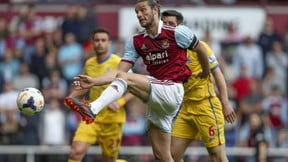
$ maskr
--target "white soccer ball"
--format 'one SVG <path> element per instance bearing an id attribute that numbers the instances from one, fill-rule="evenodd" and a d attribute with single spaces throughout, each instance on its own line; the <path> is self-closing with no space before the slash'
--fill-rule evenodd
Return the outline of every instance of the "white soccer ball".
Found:
<path id="1" fill-rule="evenodd" d="M 45 102 L 43 94 L 38 89 L 34 88 L 26 88 L 19 92 L 17 99 L 17 104 L 18 108 L 20 111 L 22 113 L 30 116 L 35 114 L 41 112 L 45 105 Z"/>

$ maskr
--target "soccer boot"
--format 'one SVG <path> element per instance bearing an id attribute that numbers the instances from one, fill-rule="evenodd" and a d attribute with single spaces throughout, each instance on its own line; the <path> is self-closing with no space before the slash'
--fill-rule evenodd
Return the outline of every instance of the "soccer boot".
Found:
<path id="1" fill-rule="evenodd" d="M 89 124 L 93 122 L 96 116 L 97 115 L 94 115 L 90 108 L 91 108 L 91 105 L 86 101 L 83 102 L 85 103 L 80 102 L 78 99 L 71 97 L 65 97 L 64 102 L 65 100 L 65 102 L 70 108 L 71 109 L 77 112 L 82 116 L 82 120 L 86 122 L 88 124 Z"/>

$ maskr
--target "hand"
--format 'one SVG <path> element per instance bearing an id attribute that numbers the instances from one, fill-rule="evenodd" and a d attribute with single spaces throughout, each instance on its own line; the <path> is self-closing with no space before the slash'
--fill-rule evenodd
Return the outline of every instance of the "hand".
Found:
<path id="1" fill-rule="evenodd" d="M 121 105 L 116 101 L 108 105 L 108 109 L 113 111 L 117 111 L 120 107 Z"/>
<path id="2" fill-rule="evenodd" d="M 85 75 L 80 75 L 76 77 L 74 77 L 74 81 L 72 85 L 74 88 L 78 88 L 78 90 L 81 86 L 82 89 L 87 89 L 93 87 L 94 83 L 93 82 L 93 78 L 89 76 Z"/>
<path id="3" fill-rule="evenodd" d="M 225 103 L 227 104 L 223 104 L 223 113 L 225 120 L 229 123 L 234 123 L 232 122 L 236 121 L 236 112 L 235 114 L 234 110 L 230 104 L 231 103 Z"/>
<path id="4" fill-rule="evenodd" d="M 76 90 L 82 90 L 83 89 L 80 85 L 80 81 L 75 81 L 77 80 L 73 81 L 72 86 L 73 89 Z"/>

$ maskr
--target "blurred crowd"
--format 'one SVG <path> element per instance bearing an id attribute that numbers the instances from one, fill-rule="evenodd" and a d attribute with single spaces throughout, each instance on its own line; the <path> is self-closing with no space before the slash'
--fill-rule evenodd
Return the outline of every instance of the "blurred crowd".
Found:
<path id="1" fill-rule="evenodd" d="M 161 0 L 161 4 L 176 5 L 183 5 L 187 4 L 192 5 L 209 5 L 222 4 L 226 5 L 243 4 L 252 4 L 263 5 L 272 4 L 272 5 L 276 3 L 286 3 L 282 0 Z M 82 1 L 76 0 L 1 0 L 0 3 L 56 3 L 60 4 L 67 3 L 80 3 L 85 4 L 83 3 L 90 4 L 119 4 L 121 5 L 134 4 L 135 0 L 96 0 L 98 1 L 92 0 L 80 0 Z"/>
<path id="2" fill-rule="evenodd" d="M 237 0 L 176 0 L 164 0 L 166 1 L 161 1 L 161 3 L 170 4 L 190 4 L 203 5 L 213 3 L 232 4 L 237 2 Z M 1 3 L 28 3 L 32 2 L 35 3 L 57 3 L 79 3 L 79 1 L 77 0 L 2 0 L 3 2 Z M 81 0 L 80 4 L 81 3 L 92 3 L 111 4 L 132 4 L 136 1 L 130 0 L 97 0 L 99 1 L 91 0 Z M 253 0 L 257 3 L 258 1 L 260 4 L 261 0 Z"/>
<path id="3" fill-rule="evenodd" d="M 64 107 L 63 98 L 69 93 L 73 77 L 81 73 L 83 64 L 87 58 L 94 56 L 92 46 L 89 40 L 89 35 L 97 25 L 95 14 L 83 6 L 70 5 L 67 9 L 61 21 L 57 22 L 47 30 L 47 25 L 35 11 L 33 6 L 27 7 L 10 21 L 0 16 L 0 145 L 49 145 L 54 146 L 69 145 L 74 132 L 81 118 L 75 113 Z M 220 41 L 212 38 L 208 30 L 202 39 L 212 47 L 217 57 L 227 82 L 229 98 L 238 116 L 238 121 L 233 124 L 226 124 L 226 137 L 227 147 L 256 147 L 260 141 L 264 141 L 268 147 L 279 148 L 288 148 L 288 99 L 287 95 L 288 61 L 288 32 L 284 35 L 280 35 L 274 29 L 273 18 L 267 17 L 262 31 L 257 38 L 238 33 L 236 25 L 230 24 L 226 34 Z M 123 129 L 124 135 L 122 145 L 149 145 L 145 131 L 145 117 L 146 105 L 136 99 L 126 105 L 127 113 L 127 121 Z M 19 113 L 16 102 L 18 91 L 27 87 L 33 87 L 41 89 L 45 97 L 46 107 L 41 113 L 33 116 L 25 116 Z M 122 40 L 113 40 L 111 52 L 122 55 L 124 43 Z M 145 73 L 145 66 L 139 62 L 134 69 L 135 72 Z M 0 161 L 16 161 L 14 157 L 0 155 Z M 230 161 L 245 161 L 250 159 L 229 156 Z M 194 156 L 186 156 L 191 162 L 199 160 L 204 157 Z M 277 158 L 277 162 L 288 161 L 284 158 Z M 202 146 L 201 142 L 195 142 L 192 146 Z M 41 161 L 50 161 L 46 159 Z"/>

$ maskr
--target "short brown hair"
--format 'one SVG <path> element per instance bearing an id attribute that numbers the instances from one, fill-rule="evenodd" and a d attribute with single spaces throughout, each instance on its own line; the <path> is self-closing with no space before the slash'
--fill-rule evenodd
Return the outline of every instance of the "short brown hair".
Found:
<path id="1" fill-rule="evenodd" d="M 157 7 L 158 9 L 158 14 L 160 18 L 160 0 L 137 0 L 136 3 L 143 2 L 147 1 L 148 2 L 150 7 L 152 8 Z"/>
<path id="2" fill-rule="evenodd" d="M 96 28 L 92 33 L 91 37 L 92 41 L 94 39 L 94 35 L 98 33 L 106 33 L 107 34 L 109 39 L 110 39 L 110 33 L 107 29 L 103 28 Z"/>
<path id="3" fill-rule="evenodd" d="M 175 16 L 177 21 L 177 25 L 182 24 L 184 22 L 184 18 L 182 14 L 179 12 L 175 10 L 166 10 L 162 12 L 161 16 L 162 18 L 166 16 Z"/>

